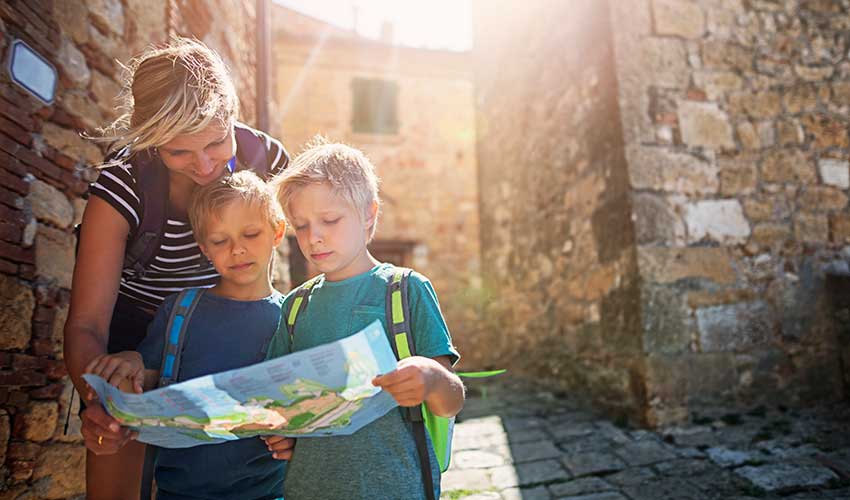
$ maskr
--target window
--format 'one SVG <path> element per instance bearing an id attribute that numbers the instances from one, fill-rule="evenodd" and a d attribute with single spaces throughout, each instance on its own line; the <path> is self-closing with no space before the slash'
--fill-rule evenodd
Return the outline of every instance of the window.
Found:
<path id="1" fill-rule="evenodd" d="M 352 82 L 353 105 L 352 130 L 356 133 L 393 135 L 398 133 L 398 86 L 396 82 L 378 79 L 354 78 Z"/>

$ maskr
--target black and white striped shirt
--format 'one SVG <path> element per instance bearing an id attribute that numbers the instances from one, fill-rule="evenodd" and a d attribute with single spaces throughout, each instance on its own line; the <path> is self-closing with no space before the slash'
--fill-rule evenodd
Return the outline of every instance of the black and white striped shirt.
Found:
<path id="1" fill-rule="evenodd" d="M 145 308 L 158 307 L 165 297 L 191 287 L 211 287 L 217 282 L 219 275 L 201 252 L 194 237 L 192 229 L 185 215 L 178 215 L 168 210 L 166 226 L 159 249 L 145 271 L 144 276 L 139 276 L 131 269 L 123 269 L 119 290 L 120 295 Z M 98 178 L 90 187 L 89 193 L 106 201 L 126 219 L 130 226 L 130 235 L 135 234 L 139 225 L 142 209 L 133 165 L 131 161 L 101 169 Z M 288 157 L 281 143 L 267 137 L 268 158 L 274 159 L 269 171 L 272 175 L 286 166 Z"/>

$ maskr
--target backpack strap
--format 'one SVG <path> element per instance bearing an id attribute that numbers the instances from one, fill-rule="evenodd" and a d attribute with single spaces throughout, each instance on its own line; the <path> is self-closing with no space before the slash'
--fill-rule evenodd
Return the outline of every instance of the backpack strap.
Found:
<path id="1" fill-rule="evenodd" d="M 276 166 L 280 169 L 285 168 L 289 161 L 289 156 L 282 144 L 268 135 L 236 121 L 234 125 L 234 131 L 237 144 L 237 157 L 239 162 L 234 170 L 241 170 L 245 168 L 251 169 L 259 176 L 265 179 L 269 177 L 272 166 Z M 269 158 L 273 142 L 280 149 L 275 158 Z"/>
<path id="2" fill-rule="evenodd" d="M 306 309 L 313 286 L 321 279 L 323 275 L 319 275 L 311 279 L 304 283 L 296 290 L 294 299 L 290 305 L 289 309 L 286 314 L 286 326 L 289 337 L 290 344 L 290 350 L 294 344 L 295 327 L 298 315 L 302 310 Z"/>
<path id="3" fill-rule="evenodd" d="M 183 290 L 176 299 L 167 323 L 165 344 L 163 354 L 158 387 L 165 387 L 175 382 L 179 374 L 182 351 L 186 341 L 189 322 L 192 314 L 205 290 L 196 288 Z"/>
<path id="4" fill-rule="evenodd" d="M 128 241 L 126 247 L 123 268 L 134 270 L 138 276 L 143 276 L 148 265 L 153 259 L 160 246 L 161 239 L 164 232 L 168 208 L 169 178 L 167 169 L 158 158 L 154 158 L 153 154 L 148 150 L 137 153 L 134 157 L 133 166 L 136 171 L 136 178 L 142 211 L 137 228 Z"/>
<path id="5" fill-rule="evenodd" d="M 395 267 L 392 277 L 387 286 L 387 296 L 385 302 L 387 322 L 389 327 L 394 351 L 398 361 L 416 355 L 416 350 L 411 328 L 410 308 L 408 294 L 408 281 L 411 273 L 411 269 Z M 414 438 L 419 458 L 422 478 L 427 500 L 435 500 L 435 494 L 426 434 L 426 428 L 423 416 L 423 404 L 402 409 L 403 413 L 411 423 Z"/>

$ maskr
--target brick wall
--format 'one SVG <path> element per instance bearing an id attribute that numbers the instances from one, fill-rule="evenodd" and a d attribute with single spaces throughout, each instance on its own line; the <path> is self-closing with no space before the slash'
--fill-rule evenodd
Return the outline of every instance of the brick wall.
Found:
<path id="1" fill-rule="evenodd" d="M 794 405 L 842 396 L 841 349 L 849 344 L 833 327 L 830 296 L 824 292 L 828 268 L 847 268 L 848 220 L 848 106 L 850 102 L 850 63 L 847 58 L 848 1 L 740 1 L 631 0 L 611 2 L 623 124 L 637 236 L 650 420 L 659 423 L 684 419 L 694 406 L 725 403 L 747 405 L 778 401 Z"/>
<path id="2" fill-rule="evenodd" d="M 478 353 L 497 358 L 499 366 L 510 367 L 513 373 L 546 378 L 575 393 L 584 393 L 615 414 L 640 415 L 643 402 L 641 340 L 635 248 L 619 114 L 607 4 L 596 1 L 562 2 L 556 0 L 530 3 L 520 10 L 508 0 L 476 3 L 474 64 L 477 101 L 478 160 L 480 172 L 483 276 L 485 291 L 485 322 L 475 338 Z"/>
<path id="3" fill-rule="evenodd" d="M 0 71 L 0 406 L 0 498 L 17 498 L 26 491 L 29 498 L 61 499 L 83 494 L 85 452 L 77 432 L 78 421 L 73 422 L 68 436 L 63 431 L 71 387 L 62 358 L 62 330 L 67 313 L 74 256 L 73 224 L 79 220 L 85 204 L 82 197 L 95 173 L 80 168 L 103 159 L 100 147 L 79 137 L 78 133 L 105 124 L 115 116 L 115 100 L 121 75 L 118 61 L 125 61 L 151 43 L 165 41 L 169 33 L 194 34 L 222 52 L 237 77 L 244 116 L 250 124 L 254 116 L 253 1 L 69 0 L 50 2 L 13 0 L 0 3 L 0 54 L 5 62 L 11 40 L 20 37 L 55 65 L 60 75 L 55 104 L 46 107 L 11 82 L 6 70 Z M 184 20 L 227 11 L 227 20 L 209 18 L 205 33 Z"/>

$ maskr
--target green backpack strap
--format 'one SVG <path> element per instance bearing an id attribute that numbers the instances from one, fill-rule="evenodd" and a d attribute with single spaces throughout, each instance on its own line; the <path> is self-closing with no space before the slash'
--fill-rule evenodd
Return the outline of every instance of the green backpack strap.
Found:
<path id="1" fill-rule="evenodd" d="M 294 299 L 290 305 L 289 309 L 286 314 L 286 327 L 289 337 L 290 349 L 292 349 L 294 340 L 295 328 L 296 323 L 299 312 L 306 309 L 313 286 L 317 283 L 323 275 L 319 275 L 305 282 L 296 290 Z"/>
<path id="2" fill-rule="evenodd" d="M 411 424 L 419 458 L 424 489 L 428 500 L 435 500 L 435 494 L 426 434 L 430 435 L 432 444 L 442 472 L 446 470 L 449 464 L 451 432 L 449 419 L 432 415 L 424 403 L 418 406 L 402 409 Z M 408 280 L 411 269 L 396 267 L 387 287 L 386 314 L 394 351 L 399 360 L 416 355 L 415 343 L 412 335 L 408 294 Z"/>

